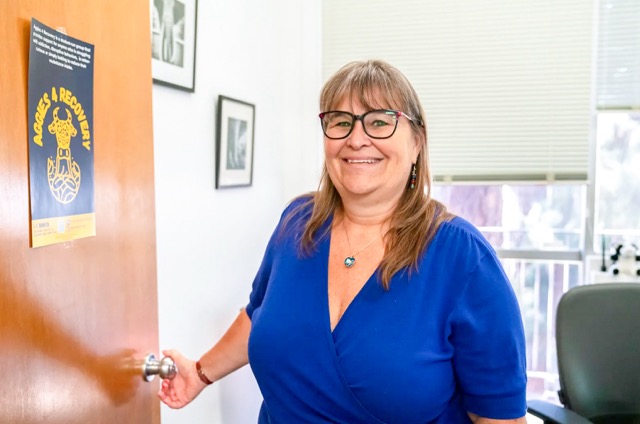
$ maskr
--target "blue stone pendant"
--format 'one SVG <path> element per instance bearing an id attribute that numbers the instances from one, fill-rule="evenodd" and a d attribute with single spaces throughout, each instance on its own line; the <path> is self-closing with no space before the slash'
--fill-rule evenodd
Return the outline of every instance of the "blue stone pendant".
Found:
<path id="1" fill-rule="evenodd" d="M 347 268 L 351 268 L 355 263 L 355 258 L 351 256 L 345 258 L 344 263 Z"/>

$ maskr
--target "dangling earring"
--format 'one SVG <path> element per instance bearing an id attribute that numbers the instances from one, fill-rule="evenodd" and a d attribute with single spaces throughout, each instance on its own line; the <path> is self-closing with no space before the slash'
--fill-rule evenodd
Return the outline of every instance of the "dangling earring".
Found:
<path id="1" fill-rule="evenodd" d="M 415 189 L 416 181 L 416 166 L 415 162 L 412 166 L 411 174 L 410 187 L 412 190 Z"/>

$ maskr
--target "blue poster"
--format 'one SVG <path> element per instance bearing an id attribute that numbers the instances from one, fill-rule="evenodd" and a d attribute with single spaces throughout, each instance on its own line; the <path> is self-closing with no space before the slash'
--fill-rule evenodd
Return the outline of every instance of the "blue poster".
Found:
<path id="1" fill-rule="evenodd" d="M 28 91 L 29 155 L 31 229 L 31 247 L 38 247 L 95 235 L 94 178 L 93 97 L 94 46 L 66 35 L 32 18 L 31 27 Z"/>

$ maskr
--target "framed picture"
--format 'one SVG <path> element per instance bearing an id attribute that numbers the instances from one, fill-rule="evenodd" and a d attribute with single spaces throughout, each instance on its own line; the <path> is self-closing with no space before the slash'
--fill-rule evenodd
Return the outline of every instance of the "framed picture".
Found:
<path id="1" fill-rule="evenodd" d="M 218 99 L 217 117 L 216 122 L 217 126 L 216 149 L 217 164 L 216 181 L 216 188 L 247 186 L 252 185 L 253 163 L 255 106 L 251 104 L 220 95 Z"/>
<path id="2" fill-rule="evenodd" d="M 153 82 L 191 92 L 195 91 L 195 65 L 197 13 L 197 0 L 150 0 L 151 14 L 152 72 Z"/>

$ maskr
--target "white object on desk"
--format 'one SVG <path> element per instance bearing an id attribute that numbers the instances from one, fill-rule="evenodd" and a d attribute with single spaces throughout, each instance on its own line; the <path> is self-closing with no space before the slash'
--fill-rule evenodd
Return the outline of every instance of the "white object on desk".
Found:
<path id="1" fill-rule="evenodd" d="M 610 272 L 603 272 L 595 271 L 591 273 L 590 284 L 603 283 L 640 283 L 640 276 L 635 276 L 628 274 L 622 274 L 614 275 Z"/>

